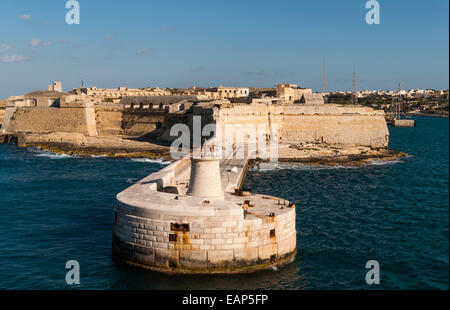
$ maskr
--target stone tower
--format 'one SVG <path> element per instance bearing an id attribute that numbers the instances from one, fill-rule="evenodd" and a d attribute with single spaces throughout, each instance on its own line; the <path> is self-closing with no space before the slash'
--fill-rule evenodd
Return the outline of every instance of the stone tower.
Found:
<path id="1" fill-rule="evenodd" d="M 222 186 L 219 163 L 221 161 L 217 158 L 211 157 L 204 158 L 196 159 L 191 159 L 191 174 L 190 178 L 189 187 L 187 194 L 191 196 L 195 196 L 212 199 L 223 200 L 224 198 L 224 192 Z"/>
<path id="2" fill-rule="evenodd" d="M 59 80 L 58 82 L 54 82 L 50 85 L 48 87 L 48 91 L 62 92 L 62 84 Z"/>

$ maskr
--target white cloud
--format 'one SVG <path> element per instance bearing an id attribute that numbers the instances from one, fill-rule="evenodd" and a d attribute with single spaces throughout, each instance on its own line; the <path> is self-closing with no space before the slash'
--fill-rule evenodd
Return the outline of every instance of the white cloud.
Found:
<path id="1" fill-rule="evenodd" d="M 137 51 L 137 55 L 142 56 L 150 54 L 154 52 L 156 50 L 153 48 L 142 48 Z"/>
<path id="2" fill-rule="evenodd" d="M 137 55 L 140 55 L 141 56 L 149 53 L 149 49 L 147 48 L 142 48 L 137 51 Z"/>
<path id="3" fill-rule="evenodd" d="M 113 35 L 106 35 L 105 38 L 106 40 L 110 40 L 115 38 L 115 36 Z"/>
<path id="4" fill-rule="evenodd" d="M 3 52 L 7 51 L 7 50 L 11 49 L 11 46 L 7 44 L 0 44 L 0 53 Z"/>
<path id="5" fill-rule="evenodd" d="M 15 63 L 25 61 L 29 59 L 28 57 L 18 55 L 14 54 L 15 55 L 10 55 L 0 56 L 0 62 L 3 63 Z"/>
<path id="6" fill-rule="evenodd" d="M 31 15 L 25 14 L 20 16 L 19 15 L 19 19 L 24 20 L 30 20 L 31 19 Z"/>
<path id="7" fill-rule="evenodd" d="M 52 43 L 47 41 L 41 41 L 41 40 L 37 38 L 33 38 L 30 42 L 29 45 L 35 47 L 44 47 L 52 45 Z"/>

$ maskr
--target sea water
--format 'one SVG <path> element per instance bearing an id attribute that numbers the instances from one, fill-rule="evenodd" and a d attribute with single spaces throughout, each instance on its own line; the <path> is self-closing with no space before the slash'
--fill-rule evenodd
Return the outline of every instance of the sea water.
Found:
<path id="1" fill-rule="evenodd" d="M 80 265 L 80 289 L 427 289 L 449 289 L 449 283 L 449 128 L 448 118 L 416 117 L 417 128 L 390 128 L 390 148 L 410 154 L 405 159 L 390 161 L 374 161 L 362 167 L 330 167 L 283 163 L 276 166 L 263 166 L 249 172 L 244 186 L 256 192 L 278 196 L 296 203 L 298 256 L 288 266 L 246 275 L 169 275 L 137 269 L 115 261 L 111 256 L 113 221 L 113 209 L 115 195 L 137 181 L 167 165 L 167 160 L 113 159 L 102 157 L 78 157 L 51 154 L 34 148 L 20 149 L 13 145 L 0 144 L 0 289 L 70 289 L 65 280 L 67 260 L 77 260 Z M 368 260 L 377 260 L 380 266 L 380 284 L 369 286 L 365 280 Z"/>

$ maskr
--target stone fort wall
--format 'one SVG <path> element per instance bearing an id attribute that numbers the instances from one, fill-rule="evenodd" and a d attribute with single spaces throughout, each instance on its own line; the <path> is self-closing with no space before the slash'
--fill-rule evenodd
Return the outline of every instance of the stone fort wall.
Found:
<path id="1" fill-rule="evenodd" d="M 387 147 L 389 135 L 383 112 L 360 106 L 340 106 L 331 104 L 316 106 L 301 105 L 231 104 L 218 107 L 206 106 L 194 106 L 193 113 L 169 113 L 163 111 L 144 109 L 125 109 L 121 106 L 84 106 L 73 104 L 67 104 L 61 107 L 8 107 L 3 122 L 2 128 L 9 132 L 29 132 L 34 133 L 67 132 L 81 133 L 88 136 L 97 135 L 119 135 L 140 136 L 152 133 L 161 141 L 171 141 L 177 137 L 170 137 L 170 129 L 173 124 L 180 123 L 188 124 L 192 128 L 192 115 L 202 115 L 202 126 L 213 121 L 225 132 L 226 126 L 230 124 L 251 125 L 263 125 L 266 129 L 266 134 L 270 135 L 272 129 L 278 128 L 278 138 L 280 143 L 317 142 L 324 142 L 332 144 L 351 144 L 375 147 Z M 242 134 L 243 128 L 233 127 L 232 135 Z"/>
<path id="2" fill-rule="evenodd" d="M 80 133 L 87 136 L 106 135 L 122 135 L 123 109 L 121 106 L 97 106 L 93 107 L 71 104 L 70 106 L 62 107 L 8 107 L 6 116 L 2 118 L 4 123 L 2 128 L 9 132 L 39 133 L 68 132 Z"/>
<path id="3" fill-rule="evenodd" d="M 123 121 L 123 106 L 110 106 L 106 105 L 104 106 L 95 106 L 95 115 L 98 134 L 101 136 L 104 135 L 119 135 L 123 133 L 122 125 Z"/>
<path id="4" fill-rule="evenodd" d="M 118 220 L 115 224 L 114 243 L 115 252 L 123 260 L 144 266 L 151 267 L 186 269 L 193 270 L 197 269 L 202 270 L 227 267 L 242 267 L 267 263 L 291 253 L 296 250 L 295 211 L 275 217 L 266 217 L 256 220 L 243 220 L 241 209 L 236 212 L 211 210 L 207 213 L 193 208 L 186 213 L 172 214 L 161 211 L 157 212 L 118 203 L 115 208 Z M 189 232 L 174 230 L 172 225 L 189 223 Z M 271 233 L 272 229 L 276 232 L 272 237 Z"/>
<path id="5" fill-rule="evenodd" d="M 94 109 L 95 108 L 91 107 L 71 106 L 73 107 L 20 107 L 16 108 L 10 118 L 7 130 L 8 132 L 25 133 L 41 133 L 64 132 L 69 132 L 80 133 L 87 136 L 94 136 L 98 135 Z"/>
<path id="6" fill-rule="evenodd" d="M 203 109 L 196 111 L 200 114 L 211 114 L 222 131 L 230 133 L 226 126 L 230 124 L 255 125 L 253 126 L 263 125 L 268 136 L 275 125 L 278 129 L 278 138 L 280 143 L 317 142 L 324 142 L 332 144 L 351 144 L 375 147 L 388 147 L 389 132 L 385 120 L 385 115 L 383 111 L 379 111 L 364 107 L 354 106 L 325 105 L 319 106 L 295 105 L 275 105 L 253 104 L 251 105 L 239 105 L 214 109 Z M 234 130 L 233 135 L 242 134 L 243 129 L 238 127 L 230 127 Z"/>
<path id="7" fill-rule="evenodd" d="M 5 115 L 6 108 L 1 108 L 0 106 L 0 125 L 2 124 L 4 115 Z"/>
<path id="8" fill-rule="evenodd" d="M 125 135 L 136 136 L 140 136 L 152 133 L 159 129 L 166 120 L 168 115 L 166 112 L 161 111 L 155 111 L 136 109 L 125 109 L 123 113 L 122 124 L 123 132 Z"/>

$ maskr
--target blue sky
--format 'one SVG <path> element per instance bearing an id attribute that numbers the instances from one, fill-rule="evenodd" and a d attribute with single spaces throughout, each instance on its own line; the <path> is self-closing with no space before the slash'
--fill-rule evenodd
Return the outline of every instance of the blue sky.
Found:
<path id="1" fill-rule="evenodd" d="M 241 0 L 150 1 L 146 0 L 79 0 L 81 11 L 81 25 L 69 25 L 65 24 L 66 0 L 1 0 L 0 5 L 0 98 L 45 88 L 52 80 L 62 80 L 64 90 L 70 90 L 80 85 L 82 79 L 87 86 L 108 87 L 178 87 L 223 85 L 230 86 L 259 86 L 259 72 L 263 72 L 263 86 L 268 87 L 280 82 L 291 82 L 320 91 L 323 57 L 327 60 L 328 90 L 351 90 L 353 65 L 357 66 L 359 89 L 395 89 L 400 80 L 405 88 L 449 88 L 449 2 L 445 0 L 379 0 L 381 11 L 381 25 L 369 25 L 365 24 L 366 0 L 263 1 Z"/>

